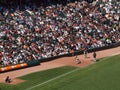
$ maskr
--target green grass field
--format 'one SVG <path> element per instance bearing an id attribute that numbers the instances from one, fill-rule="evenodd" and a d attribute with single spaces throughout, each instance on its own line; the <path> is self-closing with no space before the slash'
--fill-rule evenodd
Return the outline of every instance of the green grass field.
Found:
<path id="1" fill-rule="evenodd" d="M 0 84 L 0 90 L 120 90 L 120 84 L 119 86 L 120 80 L 120 55 L 118 55 L 116 56 L 103 58 L 99 61 L 94 64 L 88 66 L 84 68 L 71 67 L 69 66 L 58 68 L 48 70 L 34 73 L 21 77 L 19 78 L 25 80 L 26 80 L 26 82 L 16 85 Z"/>

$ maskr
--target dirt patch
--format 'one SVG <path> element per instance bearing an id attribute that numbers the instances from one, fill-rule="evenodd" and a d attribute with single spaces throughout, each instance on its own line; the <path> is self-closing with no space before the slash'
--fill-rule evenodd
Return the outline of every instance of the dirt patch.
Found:
<path id="1" fill-rule="evenodd" d="M 14 78 L 12 79 L 11 77 L 11 82 L 9 83 L 5 83 L 5 78 L 0 81 L 2 83 L 14 85 L 19 84 L 23 82 L 25 82 L 25 80 L 17 79 L 18 78 Z"/>
<path id="2" fill-rule="evenodd" d="M 23 82 L 24 82 L 24 80 L 14 79 L 17 77 L 24 76 L 24 75 L 39 71 L 50 69 L 63 66 L 72 66 L 81 67 L 85 67 L 91 64 L 96 63 L 92 61 L 93 57 L 92 59 L 92 53 L 89 53 L 88 56 L 90 58 L 85 58 L 84 55 L 78 55 L 78 57 L 81 61 L 81 62 L 80 64 L 76 64 L 75 58 L 74 56 L 70 57 L 65 57 L 57 59 L 52 61 L 46 62 L 41 63 L 41 65 L 28 68 L 17 70 L 13 71 L 0 74 L 0 82 L 1 82 L 3 83 L 5 79 L 5 77 L 9 75 L 11 79 L 12 78 L 13 78 L 12 81 L 11 85 L 12 84 L 17 84 Z M 102 58 L 108 56 L 114 55 L 116 54 L 120 54 L 120 47 L 116 47 L 118 48 L 114 48 L 106 50 L 96 52 L 97 54 L 97 58 Z"/>
<path id="3" fill-rule="evenodd" d="M 15 84 L 13 85 L 19 84 L 23 82 L 25 82 L 25 80 L 17 79 L 16 78 L 11 80 L 13 81 L 9 84 Z"/>

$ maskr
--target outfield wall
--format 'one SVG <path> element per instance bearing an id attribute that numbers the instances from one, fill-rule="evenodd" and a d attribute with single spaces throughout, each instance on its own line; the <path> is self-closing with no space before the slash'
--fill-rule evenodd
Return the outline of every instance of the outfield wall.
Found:
<path id="1" fill-rule="evenodd" d="M 20 69 L 23 68 L 30 67 L 38 65 L 40 65 L 40 60 L 33 60 L 29 61 L 25 63 L 13 65 L 9 66 L 3 67 L 0 68 L 0 73 L 9 71 L 14 70 Z"/>

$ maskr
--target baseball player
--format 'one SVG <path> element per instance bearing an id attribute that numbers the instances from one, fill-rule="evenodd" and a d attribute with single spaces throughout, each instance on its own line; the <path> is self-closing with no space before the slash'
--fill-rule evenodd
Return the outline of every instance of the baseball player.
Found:
<path id="1" fill-rule="evenodd" d="M 76 56 L 75 57 L 76 64 L 80 64 L 81 63 L 80 59 Z"/>

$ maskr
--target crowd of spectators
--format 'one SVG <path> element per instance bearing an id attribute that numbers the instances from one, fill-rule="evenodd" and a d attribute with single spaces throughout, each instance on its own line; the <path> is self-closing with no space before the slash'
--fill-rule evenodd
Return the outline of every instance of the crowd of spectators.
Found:
<path id="1" fill-rule="evenodd" d="M 53 4 L 48 0 L 49 3 L 48 6 L 44 7 L 43 4 L 39 4 L 35 2 L 30 3 L 22 3 L 19 5 L 14 6 L 14 2 L 11 1 L 11 2 L 8 9 L 8 7 L 4 5 L 0 5 L 0 65 L 3 66 L 9 66 L 7 65 L 22 63 L 31 60 L 36 60 L 60 55 L 67 54 L 73 51 L 78 51 L 82 50 L 86 48 L 89 49 L 94 49 L 92 48 L 107 46 L 114 43 L 120 42 L 120 2 L 117 0 L 97 0 L 93 3 L 89 3 L 83 0 L 78 0 L 74 2 L 70 3 L 65 4 L 67 5 L 59 4 Z M 70 2 L 70 0 L 66 1 Z"/>

